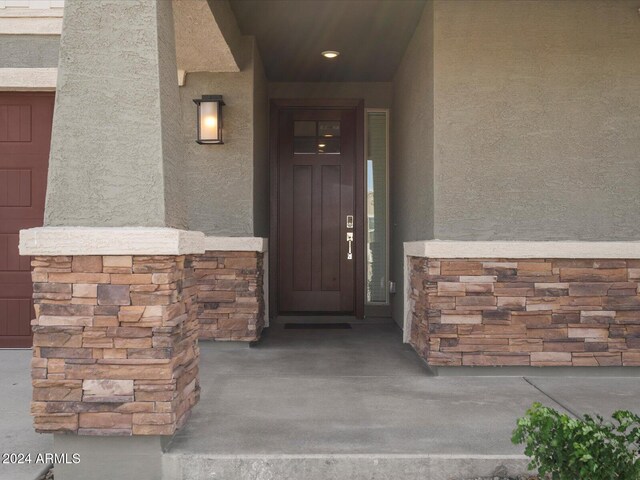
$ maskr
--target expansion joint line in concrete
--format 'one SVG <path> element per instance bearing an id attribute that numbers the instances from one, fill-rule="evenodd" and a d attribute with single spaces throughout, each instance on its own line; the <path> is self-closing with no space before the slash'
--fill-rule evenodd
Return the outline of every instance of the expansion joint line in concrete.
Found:
<path id="1" fill-rule="evenodd" d="M 570 408 L 566 405 L 543 390 L 530 380 L 526 377 L 522 377 L 525 382 L 526 382 L 544 395 L 551 400 L 562 407 L 564 409 L 572 416 L 575 418 L 579 418 L 580 416 Z"/>

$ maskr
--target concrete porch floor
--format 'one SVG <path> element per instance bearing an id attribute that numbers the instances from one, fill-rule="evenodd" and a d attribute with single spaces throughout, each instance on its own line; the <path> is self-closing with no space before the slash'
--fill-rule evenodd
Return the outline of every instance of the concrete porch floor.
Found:
<path id="1" fill-rule="evenodd" d="M 640 412 L 640 379 L 636 377 L 529 377 L 481 376 L 432 377 L 410 347 L 401 343 L 401 332 L 393 323 L 355 323 L 352 330 L 284 330 L 279 322 L 272 326 L 259 345 L 251 349 L 245 344 L 201 342 L 201 400 L 185 428 L 178 434 L 162 457 L 162 479 L 323 480 L 418 480 L 464 479 L 501 473 L 525 473 L 527 463 L 520 448 L 509 441 L 516 420 L 535 400 L 576 414 L 598 412 L 607 415 L 619 408 Z M 3 419 L 0 440 L 1 452 L 52 452 L 52 436 L 34 433 L 29 408 L 31 393 L 28 350 L 0 350 L 0 373 L 7 383 L 0 399 L 0 413 Z M 0 479 L 33 480 L 43 465 L 0 465 Z M 117 442 L 126 440 L 116 437 L 101 440 Z"/>
<path id="2" fill-rule="evenodd" d="M 409 346 L 401 343 L 401 331 L 391 322 L 358 323 L 350 330 L 285 330 L 278 321 L 256 347 L 227 343 L 201 342 L 201 399 L 186 427 L 175 437 L 168 452 L 163 455 L 163 469 L 167 478 L 196 479 L 433 479 L 469 478 L 497 473 L 526 474 L 526 460 L 520 447 L 511 444 L 510 437 L 517 418 L 535 401 L 576 414 L 598 412 L 607 415 L 621 407 L 639 412 L 640 378 L 464 376 L 434 378 Z"/>

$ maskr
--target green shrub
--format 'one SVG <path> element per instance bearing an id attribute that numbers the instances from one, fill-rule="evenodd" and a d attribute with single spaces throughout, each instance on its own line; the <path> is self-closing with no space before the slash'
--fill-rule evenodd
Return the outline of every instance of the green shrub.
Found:
<path id="1" fill-rule="evenodd" d="M 526 444 L 525 454 L 531 458 L 529 466 L 531 470 L 536 469 L 541 476 L 549 475 L 552 480 L 640 480 L 640 417 L 628 411 L 617 411 L 612 416 L 614 422 L 606 422 L 599 414 L 594 417 L 586 415 L 581 419 L 575 419 L 535 402 L 522 418 L 518 419 L 517 426 L 513 433 L 512 440 L 514 444 Z"/>

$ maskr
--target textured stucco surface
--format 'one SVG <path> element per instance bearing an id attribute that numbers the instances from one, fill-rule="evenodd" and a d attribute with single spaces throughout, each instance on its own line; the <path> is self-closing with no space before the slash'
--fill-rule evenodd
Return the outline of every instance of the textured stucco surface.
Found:
<path id="1" fill-rule="evenodd" d="M 239 68 L 207 2 L 202 0 L 173 0 L 174 21 L 176 37 L 176 47 L 178 68 L 190 72 L 206 71 L 213 72 L 238 72 Z"/>
<path id="2" fill-rule="evenodd" d="M 254 232 L 254 68 L 262 68 L 258 60 L 254 65 L 256 47 L 253 38 L 244 36 L 245 64 L 241 71 L 236 73 L 189 73 L 184 86 L 180 88 L 182 112 L 183 136 L 187 152 L 185 157 L 189 227 L 210 235 L 235 236 L 252 236 Z M 196 110 L 192 99 L 199 98 L 204 94 L 222 94 L 226 104 L 223 108 L 223 145 L 200 145 L 195 142 L 196 122 Z"/>
<path id="3" fill-rule="evenodd" d="M 403 242 L 432 238 L 433 234 L 433 39 L 433 3 L 427 2 L 423 14 L 394 78 L 393 89 L 393 110 L 391 118 L 390 200 L 391 214 L 391 278 L 397 282 L 396 293 L 393 298 L 393 318 L 401 324 L 403 320 L 403 304 L 402 300 L 404 263 Z"/>
<path id="4" fill-rule="evenodd" d="M 207 0 L 210 10 L 226 44 L 240 70 L 248 58 L 247 56 L 249 53 L 245 47 L 246 41 L 246 37 L 242 35 L 235 16 L 228 0 Z"/>
<path id="5" fill-rule="evenodd" d="M 52 68 L 57 67 L 60 39 L 60 35 L 0 35 L 0 68 Z"/>
<path id="6" fill-rule="evenodd" d="M 269 237 L 269 152 L 268 129 L 269 113 L 268 84 L 262 60 L 256 43 L 254 41 L 254 78 L 253 145 L 254 166 L 253 175 L 254 188 L 253 195 L 254 223 L 254 236 Z"/>
<path id="7" fill-rule="evenodd" d="M 271 82 L 269 85 L 269 97 L 281 99 L 296 99 L 311 98 L 330 99 L 343 98 L 364 99 L 366 108 L 390 108 L 392 103 L 392 86 L 391 82 L 371 82 L 367 83 L 357 82 Z"/>
<path id="8" fill-rule="evenodd" d="M 181 119 L 179 87 L 176 80 L 176 52 L 172 2 L 157 2 L 158 43 L 160 100 L 160 111 L 165 204 L 165 219 L 166 225 L 178 228 L 187 228 L 187 208 L 185 195 L 184 154 L 185 150 L 181 133 Z"/>
<path id="9" fill-rule="evenodd" d="M 435 1 L 434 61 L 435 77 L 435 239 L 571 239 L 594 240 L 636 239 L 640 236 L 640 54 L 640 23 L 637 0 L 603 1 L 545 1 Z"/>
<path id="10" fill-rule="evenodd" d="M 66 0 L 65 8 L 49 170 L 45 225 L 120 226 L 184 226 L 185 222 L 180 216 L 178 166 L 181 141 L 171 146 L 163 138 L 176 124 L 175 98 L 178 94 L 171 11 L 171 3 L 146 0 L 126 2 L 115 0 L 84 1 Z M 167 175 L 172 178 L 164 185 Z"/>

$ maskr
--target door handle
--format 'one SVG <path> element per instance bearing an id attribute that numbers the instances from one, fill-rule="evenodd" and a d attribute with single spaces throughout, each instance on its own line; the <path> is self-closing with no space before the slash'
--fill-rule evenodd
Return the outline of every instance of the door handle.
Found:
<path id="1" fill-rule="evenodd" d="M 353 232 L 349 232 L 346 234 L 347 236 L 348 249 L 347 258 L 348 260 L 352 260 L 353 256 L 352 252 L 352 248 L 353 238 L 354 240 Z"/>

